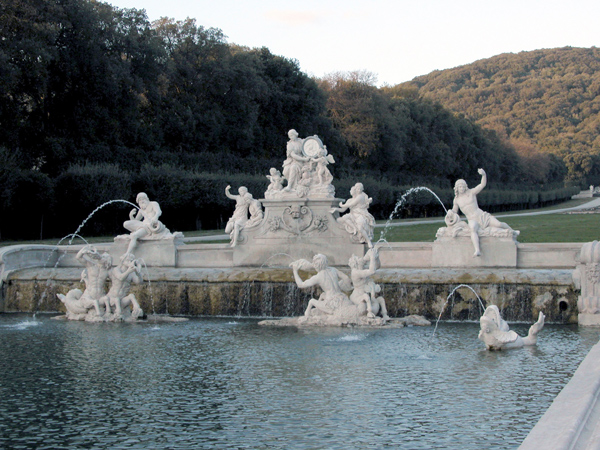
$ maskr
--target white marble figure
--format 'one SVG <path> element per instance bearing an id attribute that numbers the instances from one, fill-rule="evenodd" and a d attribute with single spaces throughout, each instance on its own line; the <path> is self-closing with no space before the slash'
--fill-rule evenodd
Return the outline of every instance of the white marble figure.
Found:
<path id="1" fill-rule="evenodd" d="M 280 171 L 275 168 L 270 168 L 270 174 L 266 176 L 270 182 L 265 193 L 265 198 L 271 198 L 275 197 L 280 194 L 283 189 L 283 182 L 286 178 L 281 175 Z"/>
<path id="2" fill-rule="evenodd" d="M 480 319 L 480 330 L 478 338 L 485 343 L 488 350 L 500 350 L 535 345 L 537 342 L 537 336 L 544 326 L 545 315 L 540 310 L 537 322 L 530 327 L 527 337 L 520 337 L 516 332 L 509 330 L 509 325 L 502 319 L 497 305 L 489 305 Z"/>
<path id="3" fill-rule="evenodd" d="M 250 228 L 260 224 L 263 219 L 264 215 L 261 202 L 258 200 L 253 198 L 251 194 L 248 194 L 249 198 L 249 210 L 250 218 L 243 227 L 246 228 Z"/>
<path id="4" fill-rule="evenodd" d="M 490 214 L 480 209 L 477 202 L 477 194 L 483 190 L 487 183 L 487 177 L 485 171 L 481 168 L 477 171 L 482 177 L 480 184 L 474 188 L 469 189 L 465 180 L 461 179 L 456 181 L 454 190 L 455 194 L 453 208 L 448 211 L 449 221 L 455 220 L 452 216 L 460 211 L 466 216 L 470 230 L 471 240 L 475 250 L 473 257 L 477 257 L 481 255 L 479 239 L 479 235 L 481 231 L 491 228 L 509 230 L 518 235 L 519 231 L 515 231 L 508 225 L 500 221 Z"/>
<path id="5" fill-rule="evenodd" d="M 327 166 L 336 162 L 332 155 L 328 154 L 327 149 L 316 135 L 301 139 L 296 131 L 292 129 L 288 133 L 289 139 L 286 150 L 286 158 L 283 163 L 283 177 L 276 169 L 272 168 L 267 176 L 270 182 L 264 198 L 273 199 L 310 198 L 335 198 L 335 187 L 331 184 L 333 177 Z M 287 185 L 281 189 L 283 180 L 287 180 Z"/>
<path id="6" fill-rule="evenodd" d="M 283 175 L 287 181 L 287 185 L 284 189 L 285 192 L 294 191 L 302 176 L 302 169 L 305 163 L 311 159 L 303 154 L 303 140 L 299 138 L 298 133 L 293 129 L 288 132 L 289 140 L 287 144 L 287 149 L 286 153 L 287 157 L 283 164 Z"/>
<path id="7" fill-rule="evenodd" d="M 363 183 L 356 183 L 350 191 L 352 197 L 345 202 L 340 202 L 339 208 L 334 208 L 330 210 L 331 213 L 338 212 L 343 212 L 349 209 L 349 213 L 341 217 L 337 218 L 337 222 L 344 226 L 347 232 L 348 232 L 357 238 L 359 242 L 368 244 L 369 249 L 373 247 L 372 241 L 374 232 L 375 220 L 373 216 L 368 212 L 368 208 L 372 200 L 364 191 Z"/>
<path id="8" fill-rule="evenodd" d="M 147 194 L 140 192 L 136 198 L 136 202 L 139 206 L 139 209 L 133 209 L 130 213 L 130 219 L 124 223 L 124 227 L 131 232 L 129 236 L 130 240 L 126 253 L 132 253 L 136 246 L 138 240 L 151 239 L 165 239 L 173 236 L 165 226 L 159 219 L 162 213 L 158 202 L 149 200 Z"/>
<path id="9" fill-rule="evenodd" d="M 236 206 L 233 214 L 226 225 L 225 232 L 231 235 L 231 247 L 235 247 L 238 243 L 241 230 L 245 227 L 257 225 L 263 218 L 263 213 L 260 201 L 254 199 L 245 186 L 241 186 L 238 190 L 238 195 L 234 195 L 230 193 L 231 186 L 228 185 L 225 190 L 225 194 L 229 198 L 236 201 Z M 252 215 L 249 223 L 248 215 L 249 211 Z"/>
<path id="10" fill-rule="evenodd" d="M 345 321 L 356 321 L 359 313 L 358 307 L 351 301 L 343 291 L 351 289 L 351 281 L 348 276 L 335 268 L 329 266 L 326 256 L 322 254 L 318 254 L 313 257 L 312 263 L 303 259 L 298 260 L 291 263 L 289 267 L 292 267 L 295 281 L 299 288 L 307 288 L 315 286 L 319 286 L 323 291 L 319 298 L 310 300 L 304 315 L 300 322 L 306 322 L 313 318 L 317 321 L 324 316 L 328 318 L 342 322 Z M 312 270 L 313 268 L 318 273 L 306 280 L 302 280 L 298 272 L 300 270 Z"/>
<path id="11" fill-rule="evenodd" d="M 109 271 L 109 276 L 112 283 L 107 295 L 102 298 L 101 301 L 114 307 L 114 314 L 111 320 L 116 321 L 122 320 L 133 321 L 143 316 L 143 312 L 134 294 L 128 294 L 132 284 L 139 284 L 142 280 L 140 262 L 130 253 L 126 253 L 120 257 L 120 264 Z"/>
<path id="12" fill-rule="evenodd" d="M 69 291 L 66 296 L 62 294 L 57 294 L 58 298 L 64 303 L 67 310 L 67 318 L 72 320 L 102 321 L 110 317 L 110 304 L 103 298 L 106 292 L 105 286 L 109 270 L 112 265 L 112 257 L 107 253 L 100 254 L 94 246 L 88 245 L 80 250 L 75 258 L 86 266 L 81 275 L 81 280 L 85 283 L 86 287 L 84 292 L 78 289 Z"/>
<path id="13" fill-rule="evenodd" d="M 319 185 L 326 185 L 332 183 L 333 177 L 327 166 L 331 163 L 331 164 L 335 163 L 333 156 L 327 153 L 326 147 L 322 148 L 324 149 L 320 149 L 318 156 L 313 159 L 312 161 L 315 167 L 314 171 L 315 170 Z"/>
<path id="14" fill-rule="evenodd" d="M 381 291 L 381 287 L 372 280 L 372 276 L 380 266 L 379 257 L 378 252 L 376 248 L 372 248 L 362 257 L 354 255 L 350 258 L 349 263 L 351 270 L 350 278 L 353 286 L 353 290 L 349 298 L 353 303 L 359 307 L 359 315 L 366 314 L 368 318 L 374 318 L 380 313 L 384 320 L 389 320 L 384 298 L 378 295 Z M 368 263 L 368 268 L 364 268 L 366 263 Z"/>

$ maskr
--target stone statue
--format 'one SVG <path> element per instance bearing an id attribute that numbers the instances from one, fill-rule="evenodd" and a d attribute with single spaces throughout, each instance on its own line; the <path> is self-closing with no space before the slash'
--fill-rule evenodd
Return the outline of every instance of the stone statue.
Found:
<path id="1" fill-rule="evenodd" d="M 226 197 L 236 201 L 236 204 L 234 212 L 227 224 L 224 232 L 230 234 L 231 240 L 231 246 L 234 247 L 238 242 L 240 230 L 245 226 L 248 221 L 248 212 L 253 199 L 247 188 L 244 186 L 239 187 L 237 196 L 230 193 L 231 186 L 228 185 L 225 190 Z"/>
<path id="2" fill-rule="evenodd" d="M 69 291 L 66 296 L 62 294 L 57 294 L 58 298 L 64 303 L 67 310 L 67 319 L 75 320 L 101 321 L 109 318 L 111 312 L 110 305 L 105 298 L 105 284 L 108 277 L 108 272 L 112 265 L 112 257 L 107 253 L 100 254 L 94 246 L 88 245 L 80 250 L 76 256 L 77 260 L 83 263 L 87 267 L 82 271 L 81 280 L 85 283 L 86 287 L 84 292 L 78 289 Z"/>
<path id="3" fill-rule="evenodd" d="M 359 313 L 359 309 L 347 296 L 342 290 L 351 290 L 351 281 L 349 277 L 335 268 L 328 265 L 327 257 L 322 254 L 318 254 L 313 257 L 312 263 L 303 259 L 298 260 L 291 263 L 296 284 L 300 288 L 307 288 L 315 286 L 319 286 L 323 291 L 319 298 L 310 300 L 301 322 L 310 321 L 315 318 L 312 322 L 338 324 L 344 321 L 357 321 Z M 315 269 L 318 273 L 306 280 L 302 280 L 298 272 L 300 270 L 310 270 Z"/>
<path id="4" fill-rule="evenodd" d="M 350 277 L 353 285 L 353 290 L 349 298 L 353 303 L 359 307 L 359 314 L 363 316 L 366 312 L 368 318 L 375 318 L 379 312 L 385 321 L 389 320 L 384 298 L 378 295 L 381 291 L 380 286 L 373 281 L 371 277 L 380 266 L 378 251 L 375 247 L 368 251 L 364 257 L 353 255 L 348 262 L 351 269 L 351 273 Z M 365 269 L 365 263 L 369 262 L 368 268 Z"/>
<path id="5" fill-rule="evenodd" d="M 461 179 L 456 181 L 454 190 L 455 194 L 453 208 L 447 212 L 446 223 L 453 223 L 455 228 L 453 232 L 454 237 L 457 233 L 456 228 L 461 227 L 458 215 L 459 209 L 466 216 L 470 230 L 470 235 L 475 251 L 473 256 L 476 257 L 481 255 L 479 236 L 485 229 L 493 235 L 495 230 L 508 230 L 515 235 L 519 235 L 519 231 L 515 231 L 508 225 L 500 221 L 490 214 L 481 210 L 478 206 L 476 195 L 483 190 L 487 183 L 487 177 L 484 169 L 478 169 L 478 173 L 482 176 L 481 183 L 474 188 L 469 189 L 465 180 Z"/>
<path id="6" fill-rule="evenodd" d="M 142 280 L 140 262 L 130 253 L 125 253 L 120 259 L 120 264 L 112 269 L 109 273 L 111 284 L 108 294 L 101 299 L 101 301 L 114 307 L 114 315 L 111 319 L 115 321 L 122 320 L 133 321 L 143 316 L 143 312 L 134 294 L 128 294 L 132 284 L 139 284 Z"/>
<path id="7" fill-rule="evenodd" d="M 343 212 L 349 209 L 349 213 L 341 217 L 337 218 L 337 222 L 344 226 L 347 232 L 353 235 L 359 242 L 368 244 L 369 249 L 373 247 L 372 241 L 374 232 L 375 220 L 373 216 L 368 212 L 368 208 L 372 200 L 364 191 L 363 183 L 356 183 L 350 190 L 352 197 L 344 203 L 340 201 L 339 208 L 334 208 L 330 210 L 331 213 L 338 212 Z"/>
<path id="8" fill-rule="evenodd" d="M 253 198 L 251 194 L 248 194 L 250 197 L 249 203 L 250 201 L 249 208 L 250 218 L 246 224 L 245 224 L 244 228 L 250 228 L 255 226 L 259 224 L 263 219 L 264 215 L 261 202 L 258 200 Z"/>
<path id="9" fill-rule="evenodd" d="M 283 189 L 283 182 L 286 178 L 281 175 L 280 171 L 275 168 L 270 168 L 270 174 L 266 176 L 270 182 L 265 193 L 265 198 L 271 198 L 275 197 L 280 194 Z"/>
<path id="10" fill-rule="evenodd" d="M 136 196 L 136 203 L 139 205 L 139 209 L 133 209 L 130 213 L 130 220 L 124 222 L 124 227 L 131 232 L 129 236 L 130 240 L 126 253 L 132 253 L 139 239 L 164 239 L 174 237 L 159 219 L 162 213 L 158 202 L 149 200 L 148 195 L 142 192 Z"/>
<path id="11" fill-rule="evenodd" d="M 319 152 L 318 156 L 313 159 L 312 161 L 315 166 L 315 169 L 319 184 L 322 185 L 331 184 L 333 177 L 331 173 L 327 167 L 330 163 L 335 163 L 333 156 L 327 153 L 325 145 Z"/>
<path id="12" fill-rule="evenodd" d="M 293 129 L 288 132 L 289 140 L 287 144 L 287 149 L 286 153 L 287 157 L 283 164 L 283 175 L 287 180 L 287 185 L 284 190 L 285 192 L 294 191 L 302 176 L 302 169 L 305 163 L 311 159 L 303 154 L 303 140 L 299 138 L 297 131 Z"/>
<path id="13" fill-rule="evenodd" d="M 509 330 L 509 325 L 502 319 L 497 305 L 489 305 L 486 309 L 483 315 L 480 319 L 480 332 L 478 338 L 485 343 L 488 350 L 498 350 L 535 345 L 537 342 L 537 335 L 543 329 L 545 316 L 541 311 L 539 312 L 538 321 L 530 327 L 528 336 L 524 337 L 519 336 L 516 332 Z"/>
<path id="14" fill-rule="evenodd" d="M 272 168 L 267 176 L 270 182 L 264 198 L 273 199 L 322 198 L 335 198 L 335 189 L 332 183 L 333 177 L 327 166 L 336 162 L 332 155 L 328 154 L 327 150 L 317 135 L 301 139 L 296 131 L 292 129 L 288 133 L 289 140 L 286 149 L 286 158 L 283 163 L 283 177 L 276 169 Z M 287 185 L 281 189 L 283 180 L 287 180 Z"/>

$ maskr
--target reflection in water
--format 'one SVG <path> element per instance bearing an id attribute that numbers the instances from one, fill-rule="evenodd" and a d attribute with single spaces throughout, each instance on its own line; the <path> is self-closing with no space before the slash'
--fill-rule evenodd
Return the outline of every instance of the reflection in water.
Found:
<path id="1" fill-rule="evenodd" d="M 300 330 L 257 327 L 254 320 L 202 319 L 170 324 L 57 322 L 43 316 L 36 319 L 38 326 L 18 325 L 28 320 L 21 315 L 1 315 L 0 320 L 0 447 L 5 448 L 101 449 L 196 448 L 342 449 L 359 448 L 452 449 L 516 448 L 573 373 L 579 363 L 598 338 L 597 331 L 568 326 L 546 325 L 537 347 L 488 353 L 477 339 L 478 323 L 441 323 L 431 347 L 431 327 L 381 330 L 334 328 Z M 519 333 L 526 333 L 527 324 L 511 326 Z"/>

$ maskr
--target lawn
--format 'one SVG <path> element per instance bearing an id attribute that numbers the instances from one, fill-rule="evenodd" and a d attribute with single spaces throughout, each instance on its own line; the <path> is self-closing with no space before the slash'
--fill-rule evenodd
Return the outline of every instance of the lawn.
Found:
<path id="1" fill-rule="evenodd" d="M 501 218 L 499 219 L 508 223 L 513 229 L 521 231 L 518 241 L 522 243 L 557 242 L 588 242 L 600 239 L 600 214 L 548 214 L 536 216 L 520 216 Z M 438 228 L 445 226 L 443 222 L 431 224 L 414 224 L 403 226 L 390 226 L 385 234 L 387 242 L 433 242 Z M 376 228 L 375 233 L 375 241 L 379 239 L 383 228 Z"/>

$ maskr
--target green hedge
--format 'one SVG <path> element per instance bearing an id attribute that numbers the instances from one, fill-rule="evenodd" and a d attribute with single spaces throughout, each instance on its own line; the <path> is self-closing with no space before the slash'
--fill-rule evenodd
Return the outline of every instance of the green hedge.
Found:
<path id="1" fill-rule="evenodd" d="M 137 173 L 126 172 L 114 165 L 71 166 L 53 180 L 38 171 L 0 170 L 0 192 L 2 215 L 11 219 L 0 222 L 0 238 L 5 239 L 37 239 L 41 237 L 62 237 L 74 232 L 89 217 L 80 234 L 84 236 L 121 234 L 125 232 L 122 225 L 127 218 L 132 206 L 122 202 L 109 203 L 88 217 L 98 207 L 112 200 L 123 200 L 134 203 L 137 192 L 146 192 L 151 199 L 159 202 L 163 211 L 163 222 L 173 231 L 184 231 L 200 229 L 223 229 L 235 206 L 235 202 L 225 196 L 225 187 L 230 184 L 234 194 L 240 186 L 246 186 L 256 199 L 263 198 L 269 182 L 265 175 L 210 173 L 184 170 L 168 165 L 142 167 Z M 424 191 L 407 194 L 412 187 L 393 185 L 386 181 L 367 176 L 362 178 L 347 177 L 335 180 L 336 197 L 342 199 L 350 198 L 350 188 L 357 182 L 363 182 L 366 193 L 374 199 L 369 211 L 379 220 L 388 219 L 400 200 L 405 197 L 403 205 L 394 213 L 394 218 L 412 218 L 444 215 L 444 209 L 431 193 Z M 518 191 L 487 188 L 478 195 L 478 202 L 483 209 L 492 212 L 541 207 L 567 200 L 578 192 L 579 188 L 565 188 L 540 191 L 528 190 Z M 431 187 L 446 207 L 451 209 L 454 195 L 452 189 Z"/>

